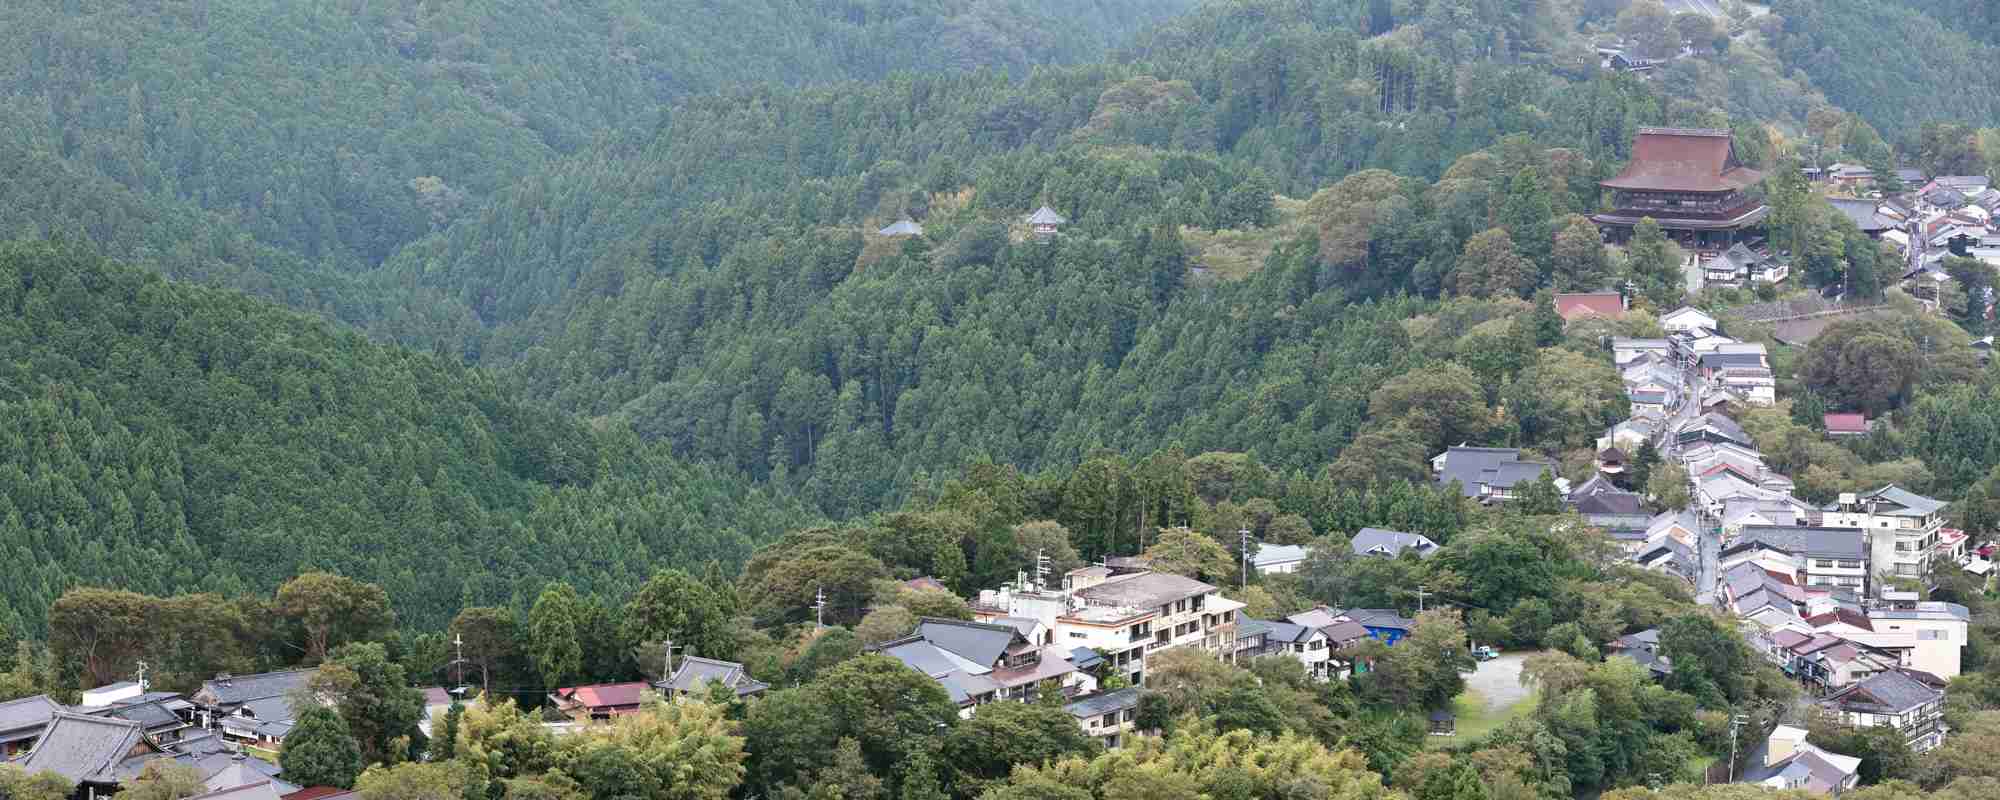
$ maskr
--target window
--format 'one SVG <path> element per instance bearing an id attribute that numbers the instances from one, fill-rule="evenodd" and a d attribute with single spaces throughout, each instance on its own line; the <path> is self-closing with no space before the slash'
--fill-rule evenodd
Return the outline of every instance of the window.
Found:
<path id="1" fill-rule="evenodd" d="M 1293 643 L 1293 651 L 1296 653 L 1303 653 L 1305 650 L 1305 645 L 1302 643 Z"/>
<path id="2" fill-rule="evenodd" d="M 1069 638 L 1080 639 L 1087 638 L 1087 633 L 1076 631 L 1072 631 L 1068 633 Z"/>
<path id="3" fill-rule="evenodd" d="M 1917 631 L 1917 639 L 1920 641 L 1950 641 L 1949 629 L 1941 630 L 1920 630 Z"/>
<path id="4" fill-rule="evenodd" d="M 1197 595 L 1191 599 L 1191 610 L 1196 611 L 1202 611 L 1204 604 L 1204 596 Z"/>
<path id="5" fill-rule="evenodd" d="M 1222 616 L 1222 619 L 1225 624 L 1230 623 L 1234 621 L 1234 611 L 1225 611 Z"/>

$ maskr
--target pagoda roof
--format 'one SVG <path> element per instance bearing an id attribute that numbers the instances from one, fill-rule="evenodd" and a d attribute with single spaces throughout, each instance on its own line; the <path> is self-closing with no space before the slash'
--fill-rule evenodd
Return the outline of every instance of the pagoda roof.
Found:
<path id="1" fill-rule="evenodd" d="M 1760 172 L 1742 166 L 1734 153 L 1731 132 L 1717 129 L 1640 128 L 1634 144 L 1630 161 L 1618 175 L 1602 183 L 1605 188 L 1625 190 L 1692 192 L 1725 192 L 1743 189 L 1758 182 L 1762 176 Z"/>

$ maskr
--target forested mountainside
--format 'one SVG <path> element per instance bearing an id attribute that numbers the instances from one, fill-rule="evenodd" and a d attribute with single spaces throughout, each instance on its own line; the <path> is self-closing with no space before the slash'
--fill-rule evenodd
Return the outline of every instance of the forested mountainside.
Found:
<path id="1" fill-rule="evenodd" d="M 989 68 L 1023 75 L 1032 65 L 1090 60 L 1138 26 L 1185 8 L 1189 0 L 1006 0 L 813 0 L 536 2 L 516 0 L 295 3 L 270 0 L 205 0 L 183 3 L 22 1 L 0 6 L 0 139 L 0 231 L 87 236 L 112 253 L 184 278 L 217 281 L 360 323 L 380 317 L 334 273 L 377 263 L 402 245 L 477 207 L 488 192 L 605 136 L 652 129 L 670 103 L 732 84 L 878 79 L 900 69 L 930 73 Z M 276 250 L 259 253 L 246 237 Z"/>
<path id="2" fill-rule="evenodd" d="M 710 470 L 684 465 L 627 432 L 599 432 L 566 416 L 533 408 L 503 393 L 487 375 L 449 360 L 404 351 L 235 293 L 170 282 L 138 269 L 110 264 L 72 247 L 14 243 L 0 248 L 0 555 L 11 567 L 0 597 L 0 621 L 11 630 L 39 630 L 49 603 L 71 584 L 110 585 L 151 592 L 265 593 L 298 572 L 320 568 L 381 582 L 409 620 L 438 625 L 466 602 L 519 602 L 556 574 L 592 591 L 634 586 L 657 565 L 736 568 L 758 544 L 802 518 L 787 504 Z"/>
<path id="3" fill-rule="evenodd" d="M 1989 127 L 2000 124 L 2000 100 L 1991 89 L 1994 62 L 2000 61 L 2000 28 L 1995 5 L 1981 0 L 1901 0 L 1774 0 L 1770 10 L 1783 21 L 1774 46 L 1787 66 L 1808 75 L 1833 103 L 1860 114 L 1882 129 L 1913 128 L 1924 121 L 1958 121 Z"/>

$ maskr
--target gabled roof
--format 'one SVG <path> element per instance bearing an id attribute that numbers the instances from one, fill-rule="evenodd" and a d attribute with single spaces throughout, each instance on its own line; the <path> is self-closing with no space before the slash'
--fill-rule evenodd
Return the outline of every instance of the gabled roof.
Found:
<path id="1" fill-rule="evenodd" d="M 1863 531 L 1859 529 L 1763 526 L 1746 526 L 1723 552 L 1724 556 L 1762 547 L 1792 555 L 1819 558 L 1860 560 L 1867 558 L 1867 546 Z"/>
<path id="2" fill-rule="evenodd" d="M 934 679 L 940 679 L 954 673 L 981 674 L 990 670 L 990 665 L 983 665 L 972 662 L 938 647 L 917 635 L 871 646 L 873 651 L 895 658 L 914 670 Z"/>
<path id="3" fill-rule="evenodd" d="M 1889 230 L 1897 227 L 1894 221 L 1878 212 L 1879 204 L 1876 200 L 1861 200 L 1833 198 L 1828 200 L 1840 212 L 1854 222 L 1862 232 L 1877 232 Z"/>
<path id="4" fill-rule="evenodd" d="M 9 734 L 19 731 L 39 731 L 47 726 L 56 714 L 65 710 L 63 706 L 53 701 L 46 694 L 0 702 L 0 741 L 11 741 Z"/>
<path id="5" fill-rule="evenodd" d="M 887 237 L 906 236 L 920 236 L 924 234 L 924 227 L 909 219 L 905 219 L 878 230 L 878 235 Z"/>
<path id="6" fill-rule="evenodd" d="M 1259 568 L 1265 568 L 1273 565 L 1291 563 L 1303 561 L 1310 554 L 1309 547 L 1302 545 L 1258 545 L 1251 559 L 1252 565 Z"/>
<path id="7" fill-rule="evenodd" d="M 1481 484 L 1497 488 L 1510 488 L 1524 481 L 1537 480 L 1542 474 L 1554 472 L 1554 466 L 1546 462 L 1523 459 L 1520 449 L 1506 448 L 1460 447 L 1451 447 L 1440 457 L 1444 460 L 1436 481 L 1441 485 L 1447 485 L 1455 479 L 1461 484 L 1461 493 L 1467 497 L 1479 497 Z"/>
<path id="8" fill-rule="evenodd" d="M 1419 534 L 1365 527 L 1356 533 L 1351 541 L 1351 547 L 1354 555 L 1382 555 L 1390 557 L 1397 557 L 1406 550 L 1412 550 L 1425 559 L 1438 553 L 1438 544 L 1426 537 Z"/>
<path id="9" fill-rule="evenodd" d="M 1025 222 L 1032 225 L 1059 225 L 1067 222 L 1066 218 L 1048 206 L 1044 205 L 1035 212 L 1026 217 Z"/>
<path id="10" fill-rule="evenodd" d="M 655 685 L 660 688 L 686 693 L 703 691 L 703 685 L 712 682 L 718 683 L 735 691 L 739 697 L 757 693 L 769 688 L 768 684 L 752 679 L 740 663 L 688 656 L 683 658 L 673 674 L 666 680 Z"/>
<path id="11" fill-rule="evenodd" d="M 1407 631 L 1413 629 L 1416 621 L 1402 616 L 1394 609 L 1348 609 L 1341 615 L 1370 629 L 1378 628 L 1403 630 Z"/>
<path id="12" fill-rule="evenodd" d="M 559 688 L 555 693 L 555 697 L 592 709 L 626 707 L 639 705 L 643 694 L 651 686 L 644 681 L 629 682 Z"/>
<path id="13" fill-rule="evenodd" d="M 1717 323 L 1714 317 L 1704 312 L 1690 306 L 1682 306 L 1660 317 L 1662 324 L 1670 322 L 1699 323 L 1699 327 L 1712 329 Z"/>
<path id="14" fill-rule="evenodd" d="M 1321 629 L 1322 633 L 1336 646 L 1368 637 L 1369 633 L 1366 626 L 1358 622 L 1348 621 L 1341 621 Z"/>
<path id="15" fill-rule="evenodd" d="M 1900 670 L 1891 670 L 1870 677 L 1840 690 L 1820 701 L 1821 706 L 1836 708 L 1853 713 L 1878 713 L 1897 714 L 1906 713 L 1920 706 L 1942 699 L 1943 693 Z"/>
<path id="16" fill-rule="evenodd" d="M 136 722 L 62 712 L 55 714 L 43 736 L 28 756 L 15 762 L 30 773 L 46 771 L 54 772 L 73 782 L 114 783 L 118 780 L 112 771 L 138 748 L 153 748 L 145 737 L 144 727 Z"/>
<path id="17" fill-rule="evenodd" d="M 1872 499 L 1885 502 L 1878 502 L 1872 512 L 1876 515 L 1889 516 L 1926 516 L 1943 510 L 1948 504 L 1942 501 L 1913 493 L 1892 484 L 1864 495 L 1863 499 Z"/>
<path id="18" fill-rule="evenodd" d="M 316 668 L 236 676 L 227 676 L 205 681 L 194 699 L 198 704 L 218 706 L 233 706 L 254 699 L 289 695 L 304 688 L 316 672 Z"/>
<path id="19" fill-rule="evenodd" d="M 281 795 L 300 791 L 301 787 L 277 779 L 281 771 L 278 765 L 256 758 L 251 758 L 239 753 L 214 755 L 200 760 L 194 766 L 202 776 L 205 787 L 211 791 L 220 791 L 267 781 L 271 783 L 271 788 Z"/>
<path id="20" fill-rule="evenodd" d="M 1081 719 L 1087 719 L 1113 712 L 1136 708 L 1143 690 L 1138 687 L 1128 687 L 1079 699 L 1064 706 L 1064 710 L 1074 717 Z"/>
<path id="21" fill-rule="evenodd" d="M 1602 184 L 1605 188 L 1652 191 L 1722 192 L 1743 189 L 1760 181 L 1761 173 L 1742 166 L 1734 153 L 1731 134 L 1728 130 L 1705 129 L 1641 128 L 1634 142 L 1630 161 L 1620 173 Z"/>
<path id="22" fill-rule="evenodd" d="M 1554 310 L 1565 320 L 1572 320 L 1590 316 L 1596 316 L 1613 318 L 1622 316 L 1626 312 L 1625 301 L 1621 292 L 1594 292 L 1592 293 L 1559 293 L 1553 297 Z"/>
<path id="23" fill-rule="evenodd" d="M 956 654 L 973 663 L 991 667 L 1001 660 L 1012 645 L 1026 642 L 1021 633 L 1011 626 L 926 617 L 921 619 L 915 631 L 916 635 L 936 646 Z"/>

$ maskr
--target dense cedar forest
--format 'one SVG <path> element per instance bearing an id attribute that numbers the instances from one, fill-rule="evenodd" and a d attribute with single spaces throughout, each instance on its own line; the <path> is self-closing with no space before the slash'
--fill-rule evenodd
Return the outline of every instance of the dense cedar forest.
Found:
<path id="1" fill-rule="evenodd" d="M 798 510 L 727 475 L 679 461 L 627 431 L 603 430 L 508 398 L 490 377 L 451 361 L 368 342 L 358 334 L 233 293 L 172 283 L 136 269 L 112 265 L 73 246 L 14 244 L 0 250 L 0 405 L 6 409 L 0 470 L 0 542 L 13 569 L 3 591 L 9 630 L 39 631 L 47 605 L 72 584 L 109 585 L 150 592 L 266 593 L 297 572 L 317 567 L 381 583 L 411 623 L 438 626 L 464 603 L 526 603 L 549 575 L 562 575 L 591 591 L 635 585 L 655 563 L 737 565 L 775 531 L 802 519 Z"/>
<path id="2" fill-rule="evenodd" d="M 1131 800 L 1329 798 L 1348 800 L 1737 800 L 1741 787 L 1694 787 L 1704 765 L 1732 756 L 1731 714 L 1767 724 L 1797 693 L 1677 579 L 1621 563 L 1543 480 L 1500 509 L 1431 484 L 1429 457 L 1457 443 L 1525 448 L 1577 483 L 1595 473 L 1596 437 L 1632 411 L 1605 339 L 1662 336 L 1658 315 L 1687 301 L 1718 313 L 1735 336 L 1771 345 L 1780 402 L 1739 419 L 1805 501 L 1889 483 L 1954 501 L 1954 524 L 1985 536 L 2000 528 L 2000 374 L 1975 355 L 1992 268 L 1954 257 L 1934 314 L 1896 287 L 1903 265 L 1807 184 L 1799 168 L 1840 162 L 1978 176 L 2000 166 L 2000 104 L 1986 88 L 2000 49 L 2000 15 L 1976 0 L 1726 0 L 1723 18 L 1671 14 L 1656 0 L 330 0 L 17 0 L 0 11 L 0 475 L 0 700 L 118 681 L 145 662 L 158 686 L 187 692 L 208 675 L 327 663 L 336 707 L 301 718 L 283 769 L 378 800 Z M 1324 605 L 1424 612 L 1404 645 L 1367 651 L 1378 667 L 1350 681 L 1313 682 L 1290 660 L 1163 659 L 1141 712 L 1154 738 L 1108 753 L 1056 704 L 995 704 L 964 720 L 936 683 L 862 647 L 907 634 L 919 616 L 970 618 L 965 600 L 1047 557 L 1058 571 L 1125 554 L 1219 585 L 1236 581 L 1240 531 L 1326 555 L 1231 591 L 1260 619 Z M 1798 294 L 1831 286 L 1883 308 L 1793 348 L 1737 312 L 1777 291 L 1685 290 L 1680 250 L 1652 223 L 1612 249 L 1588 219 L 1644 126 L 1725 128 L 1761 183 L 1772 242 L 1795 256 Z M 1953 573 L 1930 594 L 1970 606 L 1975 620 L 1949 707 L 1953 743 L 1920 759 L 1895 737 L 1816 726 L 1813 741 L 1867 758 L 1856 800 L 2000 796 L 2000 625 L 1976 582 Z M 554 738 L 532 713 L 548 689 L 651 677 L 674 652 L 738 660 L 773 687 L 765 698 L 648 708 L 615 726 Z M 1465 640 L 1544 651 L 1525 666 L 1537 692 L 1518 719 L 1452 742 L 1429 741 L 1422 712 L 1460 696 Z M 429 742 L 413 734 L 408 686 L 444 682 L 460 636 L 481 690 L 522 703 L 468 706 Z M 1348 536 L 1368 525 L 1421 533 L 1443 546 L 1437 558 L 1349 558 Z M 1678 669 L 1661 682 L 1599 648 L 1655 626 Z M 1632 314 L 1564 324 L 1552 293 L 1625 287 Z M 1686 475 L 1642 457 L 1619 480 L 1668 508 Z M 1664 60 L 1646 74 L 1600 68 L 1597 47 L 1617 39 Z M 1825 437 L 1826 411 L 1864 412 L 1880 428 L 1859 441 Z M 0 768 L 0 799 L 62 797 L 58 790 Z M 1036 237 L 1022 218 L 1045 204 L 1067 218 L 1058 236 Z M 137 797 L 184 798 L 155 775 Z M 921 235 L 877 233 L 908 218 Z"/>

